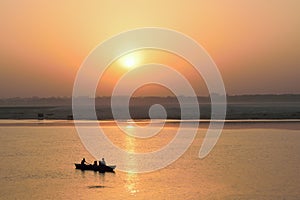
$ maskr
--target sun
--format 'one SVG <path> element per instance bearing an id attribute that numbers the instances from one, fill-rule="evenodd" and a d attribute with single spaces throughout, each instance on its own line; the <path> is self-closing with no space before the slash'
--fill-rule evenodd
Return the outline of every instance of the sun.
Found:
<path id="1" fill-rule="evenodd" d="M 121 66 L 127 69 L 131 69 L 137 67 L 140 61 L 140 60 L 139 56 L 140 57 L 137 53 L 134 53 L 126 55 L 125 56 L 121 58 L 119 62 Z"/>
<path id="2" fill-rule="evenodd" d="M 124 66 L 128 68 L 130 68 L 134 67 L 136 63 L 136 59 L 132 56 L 125 58 L 124 61 Z"/>

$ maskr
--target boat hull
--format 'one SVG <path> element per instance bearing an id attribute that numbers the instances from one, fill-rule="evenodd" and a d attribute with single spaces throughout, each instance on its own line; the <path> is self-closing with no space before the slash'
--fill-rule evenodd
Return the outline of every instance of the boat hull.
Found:
<path id="1" fill-rule="evenodd" d="M 87 170 L 94 171 L 99 171 L 101 173 L 110 172 L 114 173 L 114 168 L 117 166 L 110 166 L 102 165 L 98 166 L 97 164 L 97 166 L 91 165 L 79 164 L 75 163 L 75 168 L 78 169 L 82 170 L 83 171 Z"/>

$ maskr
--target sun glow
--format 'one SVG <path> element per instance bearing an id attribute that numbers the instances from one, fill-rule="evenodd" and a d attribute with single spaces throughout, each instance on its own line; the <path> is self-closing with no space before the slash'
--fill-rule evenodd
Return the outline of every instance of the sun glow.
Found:
<path id="1" fill-rule="evenodd" d="M 134 57 L 128 57 L 130 58 L 126 58 L 124 61 L 124 65 L 129 68 L 133 67 L 136 63 L 136 61 Z"/>
<path id="2" fill-rule="evenodd" d="M 135 54 L 131 54 L 127 55 L 120 59 L 120 63 L 122 66 L 123 67 L 129 69 L 136 67 L 137 67 L 139 60 L 138 56 Z"/>

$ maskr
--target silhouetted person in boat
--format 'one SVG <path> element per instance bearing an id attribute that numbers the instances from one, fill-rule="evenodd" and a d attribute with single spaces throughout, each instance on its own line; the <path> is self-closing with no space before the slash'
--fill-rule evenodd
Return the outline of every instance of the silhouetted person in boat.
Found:
<path id="1" fill-rule="evenodd" d="M 93 166 L 96 167 L 97 167 L 97 161 L 94 161 Z"/>
<path id="2" fill-rule="evenodd" d="M 81 165 L 84 165 L 86 162 L 84 157 L 81 162 Z"/>
<path id="3" fill-rule="evenodd" d="M 101 165 L 106 165 L 106 163 L 103 157 L 101 161 L 99 161 L 100 166 Z"/>

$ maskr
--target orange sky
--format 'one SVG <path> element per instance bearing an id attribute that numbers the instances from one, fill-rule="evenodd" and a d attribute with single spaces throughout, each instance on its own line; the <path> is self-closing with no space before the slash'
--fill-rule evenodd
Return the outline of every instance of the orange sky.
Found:
<path id="1" fill-rule="evenodd" d="M 61 96 L 71 96 L 74 79 L 81 63 L 88 54 L 96 45 L 114 35 L 127 30 L 140 27 L 150 26 L 170 28 L 181 32 L 192 37 L 206 49 L 216 63 L 223 77 L 226 89 L 228 94 L 286 93 L 300 93 L 299 81 L 300 67 L 300 0 L 283 0 L 263 1 L 259 0 L 231 1 L 155 1 L 144 1 L 138 0 L 116 1 L 42 1 L 26 0 L 28 1 L 5 0 L 0 2 L 0 97 Z M 151 58 L 157 61 L 165 61 L 180 69 L 181 65 L 165 56 L 157 54 Z M 196 93 L 205 95 L 206 89 L 202 82 L 199 87 L 195 86 Z M 105 95 L 110 86 L 98 93 Z M 190 77 L 191 83 L 201 79 Z M 142 55 L 150 57 L 151 52 L 147 52 Z M 111 72 L 116 73 L 117 68 Z M 188 70 L 186 74 L 192 74 Z"/>

